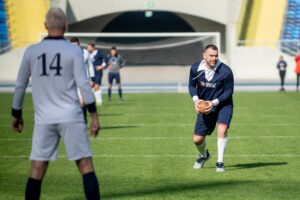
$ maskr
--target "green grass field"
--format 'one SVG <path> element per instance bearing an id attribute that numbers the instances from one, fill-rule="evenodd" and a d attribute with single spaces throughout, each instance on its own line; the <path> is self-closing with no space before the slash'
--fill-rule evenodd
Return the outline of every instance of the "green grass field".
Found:
<path id="1" fill-rule="evenodd" d="M 216 134 L 208 138 L 208 147 L 213 156 L 203 169 L 197 171 L 192 168 L 197 155 L 192 139 L 195 115 L 190 97 L 186 94 L 126 94 L 124 103 L 118 102 L 116 98 L 111 102 L 105 102 L 103 106 L 99 107 L 102 129 L 101 133 L 97 139 L 91 139 L 95 167 L 97 175 L 101 183 L 101 191 L 103 199 L 207 199 L 273 199 L 300 199 L 300 94 L 294 92 L 276 93 L 251 93 L 242 92 L 234 94 L 235 106 L 234 115 L 229 134 L 229 143 L 225 159 L 226 173 L 215 173 L 216 147 Z M 11 121 L 10 112 L 12 98 L 11 94 L 0 93 L 0 199 L 11 200 L 22 199 L 30 162 L 28 158 L 31 146 L 31 137 L 33 125 L 33 111 L 30 94 L 26 96 L 24 107 L 25 128 L 23 134 L 17 134 L 11 131 L 10 125 Z M 59 151 L 60 158 L 50 165 L 42 187 L 42 199 L 75 200 L 80 200 L 84 199 L 81 177 L 78 172 L 74 163 L 66 160 L 64 147 L 62 142 Z"/>

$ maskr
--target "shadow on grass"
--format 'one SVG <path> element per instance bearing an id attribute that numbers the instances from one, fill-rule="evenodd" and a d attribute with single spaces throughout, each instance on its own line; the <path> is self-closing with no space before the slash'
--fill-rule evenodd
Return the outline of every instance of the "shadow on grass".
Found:
<path id="1" fill-rule="evenodd" d="M 115 114 L 111 113 L 109 113 L 103 114 L 101 113 L 97 115 L 100 117 L 113 116 L 121 116 L 124 114 L 118 113 L 113 113 Z"/>
<path id="2" fill-rule="evenodd" d="M 105 126 L 100 128 L 103 130 L 117 129 L 130 128 L 135 128 L 139 126 L 127 125 L 123 125 L 125 126 Z"/>
<path id="3" fill-rule="evenodd" d="M 144 198 L 148 197 L 152 195 L 167 195 L 185 192 L 191 192 L 197 190 L 201 191 L 202 190 L 207 190 L 211 189 L 213 190 L 217 189 L 220 190 L 224 188 L 232 187 L 240 185 L 246 185 L 252 182 L 253 181 L 212 181 L 210 182 L 203 182 L 186 184 L 182 183 L 170 183 L 169 185 L 165 185 L 160 187 L 152 188 L 148 188 L 136 190 L 128 191 L 124 192 L 124 191 L 120 192 L 116 191 L 110 193 L 102 194 L 102 197 L 106 199 L 127 198 Z M 163 197 L 160 198 L 164 199 Z"/>
<path id="4" fill-rule="evenodd" d="M 235 169 L 231 169 L 229 170 L 240 169 L 245 169 L 256 168 L 270 166 L 277 166 L 289 164 L 286 162 L 260 162 L 256 163 L 245 163 L 243 164 L 229 165 L 225 167 L 233 168 Z"/>

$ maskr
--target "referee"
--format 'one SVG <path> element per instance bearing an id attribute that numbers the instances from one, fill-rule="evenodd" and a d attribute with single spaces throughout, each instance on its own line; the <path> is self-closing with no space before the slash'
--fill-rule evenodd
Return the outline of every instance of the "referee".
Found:
<path id="1" fill-rule="evenodd" d="M 230 68 L 218 59 L 218 48 L 214 45 L 209 45 L 205 47 L 203 55 L 203 60 L 195 63 L 191 67 L 189 81 L 189 92 L 194 102 L 197 114 L 198 112 L 195 127 L 193 140 L 199 152 L 199 157 L 194 165 L 195 170 L 203 167 L 205 162 L 210 159 L 211 155 L 206 148 L 206 141 L 205 143 L 206 136 L 211 135 L 217 123 L 217 130 L 218 142 L 217 140 L 218 153 L 216 165 L 216 172 L 224 172 L 224 155 L 228 140 L 227 137 L 227 132 L 229 128 L 233 112 L 233 89 L 234 83 L 233 74 Z"/>
<path id="2" fill-rule="evenodd" d="M 31 77 L 32 90 L 35 118 L 30 159 L 31 161 L 31 167 L 25 191 L 25 200 L 38 200 L 40 197 L 42 181 L 47 169 L 50 160 L 57 159 L 58 144 L 61 137 L 64 142 L 68 159 L 75 161 L 83 179 L 84 191 L 87 200 L 99 200 L 100 196 L 99 185 L 94 170 L 92 159 L 92 154 L 88 137 L 86 133 L 86 127 L 77 92 L 77 86 L 91 116 L 91 134 L 96 137 L 100 128 L 98 118 L 94 97 L 89 84 L 85 71 L 81 47 L 76 46 L 65 40 L 63 36 L 65 32 L 67 23 L 65 13 L 59 8 L 51 8 L 46 15 L 45 25 L 48 32 L 48 36 L 38 44 L 28 47 L 24 54 L 16 82 L 16 86 L 14 94 L 12 110 L 12 127 L 16 132 L 21 132 L 23 127 L 22 108 L 26 88 Z"/>

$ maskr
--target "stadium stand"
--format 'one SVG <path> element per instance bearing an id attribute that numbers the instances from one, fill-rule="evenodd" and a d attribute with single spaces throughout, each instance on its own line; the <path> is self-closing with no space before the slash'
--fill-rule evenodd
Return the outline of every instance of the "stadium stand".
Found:
<path id="1" fill-rule="evenodd" d="M 0 0 L 0 54 L 1 54 L 9 50 L 10 47 L 9 36 L 7 23 L 7 19 L 5 6 L 5 2 L 4 0 Z"/>
<path id="2" fill-rule="evenodd" d="M 300 28 L 300 0 L 288 0 L 288 4 L 285 18 L 284 29 L 282 33 L 282 39 L 290 41 L 283 44 L 282 45 L 281 49 L 285 52 L 290 54 L 293 55 L 299 50 L 299 46 Z"/>
<path id="3" fill-rule="evenodd" d="M 37 42 L 39 39 L 39 33 L 45 32 L 44 24 L 44 18 L 45 14 L 49 7 L 50 1 L 48 0 L 37 0 L 33 1 L 21 0 L 16 1 L 14 0 L 6 0 L 7 13 L 8 17 L 8 23 L 10 31 L 10 36 L 12 48 L 24 47 L 25 46 Z"/>

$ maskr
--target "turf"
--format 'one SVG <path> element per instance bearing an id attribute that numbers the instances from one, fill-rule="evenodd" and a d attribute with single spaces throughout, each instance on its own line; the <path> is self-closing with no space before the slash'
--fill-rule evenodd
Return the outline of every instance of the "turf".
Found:
<path id="1" fill-rule="evenodd" d="M 103 106 L 99 107 L 102 129 L 101 133 L 97 139 L 91 139 L 95 168 L 101 184 L 102 199 L 232 199 L 298 199 L 300 195 L 300 134 L 300 94 L 291 92 L 273 93 L 247 93 L 241 92 L 234 95 L 235 106 L 234 115 L 229 134 L 229 144 L 226 154 L 225 161 L 226 173 L 215 173 L 216 147 L 216 138 L 215 134 L 208 138 L 208 147 L 213 155 L 212 159 L 200 170 L 191 169 L 197 156 L 197 152 L 191 140 L 194 126 L 195 115 L 190 97 L 186 94 L 126 94 L 124 103 L 119 102 L 115 96 L 112 102 L 104 102 Z M 30 94 L 26 96 L 24 106 L 25 129 L 22 134 L 14 134 L 10 128 L 11 119 L 10 114 L 12 94 L 0 93 L 0 199 L 22 199 L 30 162 L 28 158 L 31 146 L 31 137 L 33 125 L 33 111 Z M 66 160 L 64 146 L 61 142 L 58 160 L 50 164 L 47 174 L 43 182 L 42 199 L 65 199 L 80 200 L 84 199 L 81 178 L 74 163 Z"/>

